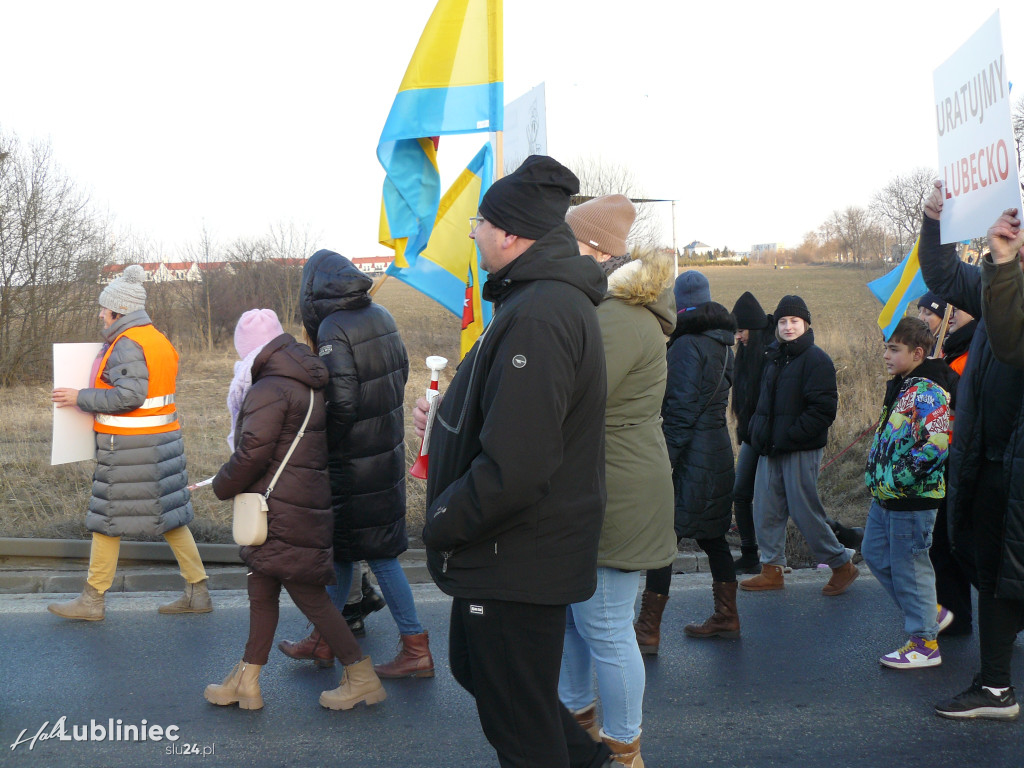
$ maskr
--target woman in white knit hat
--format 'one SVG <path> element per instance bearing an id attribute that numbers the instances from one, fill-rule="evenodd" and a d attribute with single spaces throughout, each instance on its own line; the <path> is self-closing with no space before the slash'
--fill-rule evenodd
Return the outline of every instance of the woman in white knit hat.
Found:
<path id="1" fill-rule="evenodd" d="M 75 406 L 94 415 L 97 460 L 86 526 L 93 534 L 88 577 L 81 596 L 69 602 L 48 605 L 48 610 L 60 617 L 95 621 L 104 619 L 104 595 L 113 583 L 121 535 L 162 534 L 172 548 L 186 583 L 182 597 L 157 609 L 163 614 L 204 613 L 212 610 L 206 575 L 196 544 L 187 526 L 193 518 L 183 444 L 175 404 L 175 385 L 179 356 L 167 338 L 154 327 L 146 312 L 145 273 L 141 266 L 131 265 L 101 292 L 99 299 L 104 345 L 91 373 L 92 387 L 84 389 L 56 388 L 51 395 L 57 407 Z"/>

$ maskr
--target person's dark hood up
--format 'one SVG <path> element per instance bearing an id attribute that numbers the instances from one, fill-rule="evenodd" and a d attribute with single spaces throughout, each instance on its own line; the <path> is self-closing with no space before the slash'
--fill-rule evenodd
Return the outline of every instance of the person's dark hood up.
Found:
<path id="1" fill-rule="evenodd" d="M 300 309 L 304 328 L 310 339 L 315 343 L 317 339 L 317 330 L 324 319 L 336 311 L 358 309 L 369 305 L 372 301 L 368 292 L 373 283 L 372 279 L 362 272 L 347 258 L 333 251 L 322 249 L 313 254 L 303 268 L 300 292 Z"/>

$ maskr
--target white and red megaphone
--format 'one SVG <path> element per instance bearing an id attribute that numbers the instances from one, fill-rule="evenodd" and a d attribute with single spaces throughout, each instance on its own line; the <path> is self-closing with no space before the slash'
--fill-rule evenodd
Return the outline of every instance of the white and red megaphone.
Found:
<path id="1" fill-rule="evenodd" d="M 439 374 L 448 365 L 448 360 L 440 356 L 428 356 L 425 363 L 432 373 L 429 385 L 426 391 L 426 398 L 429 404 L 426 427 L 417 459 L 409 471 L 412 476 L 421 479 L 426 479 L 428 472 L 428 462 L 429 442 L 437 405 Z"/>

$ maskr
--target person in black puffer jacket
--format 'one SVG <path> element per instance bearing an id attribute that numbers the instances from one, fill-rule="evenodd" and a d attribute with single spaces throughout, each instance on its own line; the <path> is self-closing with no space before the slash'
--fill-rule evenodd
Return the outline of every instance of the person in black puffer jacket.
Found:
<path id="1" fill-rule="evenodd" d="M 739 584 L 743 590 L 758 591 L 784 589 L 783 570 L 786 563 L 785 548 L 787 518 L 791 517 L 805 538 L 814 557 L 832 568 L 832 577 L 821 592 L 828 597 L 845 591 L 859 574 L 851 559 L 854 551 L 841 545 L 826 521 L 826 515 L 817 492 L 817 479 L 829 428 L 836 417 L 838 398 L 835 368 L 829 356 L 815 345 L 809 310 L 801 296 L 787 295 L 781 299 L 775 312 L 777 341 L 771 347 L 756 408 L 749 425 L 750 444 L 759 456 L 755 482 L 754 516 L 762 566 L 761 574 Z"/>
<path id="2" fill-rule="evenodd" d="M 334 557 L 339 584 L 329 591 L 339 611 L 345 608 L 355 562 L 366 559 L 375 575 L 400 632 L 398 656 L 375 669 L 381 677 L 433 677 L 433 666 L 428 635 L 420 623 L 407 579 L 397 557 L 407 549 L 404 395 L 409 369 L 407 353 L 391 313 L 370 299 L 371 279 L 340 254 L 320 249 L 307 261 L 302 274 L 300 306 L 304 327 L 331 375 L 324 393 L 327 399 L 329 468 L 334 516 Z M 294 643 L 280 643 L 281 650 L 294 658 L 310 658 L 294 653 Z M 313 635 L 298 644 L 305 649 L 316 648 Z"/>
<path id="3" fill-rule="evenodd" d="M 332 518 L 329 481 L 327 477 L 326 414 L 322 392 L 329 376 L 326 367 L 308 348 L 283 331 L 274 310 L 256 309 L 243 313 L 235 330 L 235 345 L 241 359 L 227 399 L 233 415 L 234 452 L 213 479 L 213 489 L 219 499 L 229 500 L 241 493 L 264 493 L 268 507 L 266 541 L 259 545 L 242 547 L 239 554 L 250 570 L 247 578 L 250 607 L 249 637 L 242 659 L 221 684 L 208 685 L 203 696 L 211 703 L 224 706 L 237 703 L 242 709 L 259 709 L 264 706 L 258 677 L 268 658 L 279 615 L 279 599 L 282 586 L 323 635 L 332 657 L 337 657 L 346 668 L 339 688 L 321 693 L 320 705 L 333 709 L 349 709 L 361 700 L 371 705 L 387 698 L 368 657 L 364 655 L 339 611 L 331 603 L 323 587 L 334 580 L 331 552 Z"/>

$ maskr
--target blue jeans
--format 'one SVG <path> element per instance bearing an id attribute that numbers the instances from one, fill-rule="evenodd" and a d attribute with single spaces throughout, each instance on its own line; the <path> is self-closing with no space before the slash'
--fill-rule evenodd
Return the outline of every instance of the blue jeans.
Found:
<path id="1" fill-rule="evenodd" d="M 936 639 L 938 632 L 934 569 L 929 556 L 936 510 L 897 511 L 885 509 L 873 501 L 868 514 L 861 551 L 865 561 L 874 575 L 904 614 L 906 633 L 930 640 Z"/>
<path id="2" fill-rule="evenodd" d="M 412 593 L 407 579 L 397 558 L 366 561 L 377 580 L 392 616 L 401 635 L 411 635 L 422 634 L 424 630 L 418 619 Z M 339 611 L 343 610 L 350 591 L 354 564 L 334 562 L 337 584 L 327 587 L 328 594 Z"/>
<path id="3" fill-rule="evenodd" d="M 559 696 L 565 706 L 573 712 L 586 708 L 595 700 L 593 677 L 595 667 L 603 714 L 603 730 L 611 738 L 628 744 L 640 736 L 645 678 L 645 670 L 633 627 L 634 607 L 640 581 L 640 572 L 625 572 L 612 568 L 598 567 L 596 592 L 588 601 L 567 606 L 565 635 L 559 683 Z"/>

